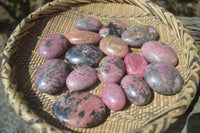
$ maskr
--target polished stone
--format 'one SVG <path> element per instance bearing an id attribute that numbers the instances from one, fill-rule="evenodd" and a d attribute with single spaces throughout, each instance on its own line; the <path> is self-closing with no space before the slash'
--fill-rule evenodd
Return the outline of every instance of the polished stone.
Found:
<path id="1" fill-rule="evenodd" d="M 59 59 L 49 59 L 43 64 L 39 67 L 36 73 L 34 78 L 34 82 L 35 88 L 39 91 L 43 93 L 53 94 L 60 90 L 65 84 L 66 80 L 67 77 L 69 72 L 69 68 L 67 64 L 63 61 Z"/>
<path id="2" fill-rule="evenodd" d="M 68 39 L 71 44 L 78 45 L 92 45 L 97 44 L 100 40 L 101 39 L 100 35 L 94 32 L 89 31 L 85 31 L 79 30 L 77 31 L 73 31 L 67 34 L 66 38 Z"/>
<path id="3" fill-rule="evenodd" d="M 45 59 L 51 59 L 56 58 L 60 56 L 66 52 L 68 44 L 68 40 L 63 35 L 59 34 L 53 34 L 49 35 L 43 38 L 40 42 L 38 47 L 38 51 L 39 55 Z"/>
<path id="4" fill-rule="evenodd" d="M 67 78 L 66 80 L 66 84 L 68 88 L 72 91 L 78 91 L 86 89 L 92 86 L 97 80 L 97 74 L 95 70 L 93 70 L 95 69 L 89 66 L 85 65 L 80 67 L 79 67 L 71 72 Z"/>
<path id="5" fill-rule="evenodd" d="M 100 49 L 107 55 L 112 55 L 117 56 L 121 58 L 122 58 L 128 54 L 129 50 L 128 46 L 121 38 L 114 36 L 107 36 L 105 37 L 101 40 L 99 46 L 100 44 Z"/>
<path id="6" fill-rule="evenodd" d="M 142 47 L 142 54 L 148 62 L 152 63 L 157 62 L 162 62 L 167 63 L 174 66 L 177 65 L 178 61 L 178 57 L 173 49 L 169 46 L 161 42 L 157 41 L 150 41 L 145 43 L 144 43 Z"/>
<path id="7" fill-rule="evenodd" d="M 106 106 L 110 109 L 116 111 L 123 109 L 126 103 L 126 97 L 124 92 L 120 86 L 118 84 L 114 83 L 109 83 L 107 84 L 106 84 L 102 91 L 101 96 L 102 99 Z"/>
<path id="8" fill-rule="evenodd" d="M 172 66 L 166 63 L 152 63 L 146 68 L 145 73 L 145 80 L 147 83 L 151 88 L 152 89 L 158 93 L 166 95 L 171 95 L 176 94 L 181 91 L 181 88 L 183 84 L 183 79 L 180 74 L 175 67 Z"/>
<path id="9" fill-rule="evenodd" d="M 121 81 L 121 85 L 124 90 L 127 97 L 130 102 L 136 105 L 140 106 L 148 104 L 150 101 L 152 96 L 151 96 L 152 94 L 150 89 L 144 80 L 136 75 L 132 74 L 130 75 L 126 75 Z"/>
<path id="10" fill-rule="evenodd" d="M 100 36 L 104 37 L 107 36 L 112 35 L 116 36 L 121 37 L 121 35 L 125 30 L 126 29 L 124 25 L 122 23 L 118 22 L 111 22 L 107 24 L 102 27 L 99 32 Z"/>
<path id="11" fill-rule="evenodd" d="M 98 68 L 97 73 L 99 80 L 104 83 L 115 83 L 119 82 L 121 78 L 122 78 L 125 73 L 125 68 L 123 60 L 116 56 L 107 56 L 103 58 L 100 63 Z"/>
<path id="12" fill-rule="evenodd" d="M 148 65 L 147 61 L 146 61 L 142 55 L 135 53 L 129 53 L 129 54 L 125 56 L 124 61 L 125 66 L 126 68 L 126 72 L 129 74 L 134 74 L 142 78 L 144 78 L 144 74 L 145 70 Z"/>
<path id="13" fill-rule="evenodd" d="M 104 118 L 106 114 L 106 108 L 103 102 L 99 97 L 94 95 L 87 92 L 70 92 L 72 93 L 67 93 L 62 96 L 59 97 L 55 102 L 53 106 L 53 113 L 56 118 L 61 122 L 68 126 L 70 126 L 80 128 L 92 127 L 96 126 L 101 123 Z"/>
<path id="14" fill-rule="evenodd" d="M 81 18 L 77 20 L 76 19 L 75 26 L 76 28 L 80 30 L 93 31 L 99 31 L 99 30 L 102 26 L 102 25 L 101 21 L 95 18 Z"/>
<path id="15" fill-rule="evenodd" d="M 122 36 L 121 37 L 129 46 L 134 47 L 141 47 L 144 43 L 148 41 L 155 40 L 158 38 L 158 33 L 154 27 L 147 25 L 138 25 L 140 26 L 135 26 L 130 28 L 123 32 Z"/>
<path id="16" fill-rule="evenodd" d="M 77 45 L 79 46 L 75 46 L 70 49 L 66 52 L 65 59 L 70 63 L 75 66 L 89 65 L 90 66 L 98 66 L 98 64 L 102 58 L 103 57 L 103 53 L 99 48 L 92 45 Z"/>

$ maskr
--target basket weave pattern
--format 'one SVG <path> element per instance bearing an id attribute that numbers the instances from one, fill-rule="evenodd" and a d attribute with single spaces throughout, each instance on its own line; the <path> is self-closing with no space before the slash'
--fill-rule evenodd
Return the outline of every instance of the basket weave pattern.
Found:
<path id="1" fill-rule="evenodd" d="M 20 117 L 29 123 L 40 132 L 49 132 L 51 133 L 76 131 L 79 132 L 93 132 L 98 133 L 107 132 L 111 132 L 115 133 L 120 132 L 162 132 L 168 128 L 170 124 L 174 123 L 186 110 L 195 96 L 199 82 L 199 76 L 200 66 L 198 63 L 198 59 L 197 48 L 193 45 L 194 41 L 184 28 L 182 23 L 171 14 L 158 6 L 146 0 L 103 0 L 99 1 L 81 0 L 74 1 L 66 0 L 58 0 L 47 4 L 32 13 L 24 19 L 20 23 L 13 32 L 9 39 L 3 54 L 2 69 L 2 80 L 5 87 L 5 91 L 10 103 Z M 56 120 L 52 113 L 52 106 L 55 100 L 61 95 L 68 90 L 63 87 L 63 91 L 54 96 L 40 93 L 36 90 L 33 83 L 35 74 L 40 65 L 46 61 L 40 57 L 37 51 L 38 45 L 41 39 L 49 34 L 58 33 L 65 35 L 71 31 L 75 30 L 74 23 L 77 19 L 82 17 L 94 17 L 102 21 L 103 24 L 113 21 L 120 21 L 128 28 L 135 25 L 142 25 L 146 24 L 154 26 L 158 31 L 160 36 L 159 40 L 167 44 L 175 50 L 179 58 L 178 70 L 181 74 L 184 80 L 184 85 L 180 93 L 172 96 L 165 96 L 155 93 L 152 102 L 146 106 L 139 107 L 134 105 L 128 105 L 124 110 L 116 112 L 110 111 L 105 122 L 98 126 L 93 128 L 86 129 L 67 127 L 63 126 L 60 122 Z M 89 91 L 96 95 L 100 96 L 104 84 L 98 83 Z M 131 48 L 131 50 L 140 54 L 140 49 Z"/>

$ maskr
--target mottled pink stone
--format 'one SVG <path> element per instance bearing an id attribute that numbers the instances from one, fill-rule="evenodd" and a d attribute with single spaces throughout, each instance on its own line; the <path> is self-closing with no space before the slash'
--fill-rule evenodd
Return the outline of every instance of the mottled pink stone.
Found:
<path id="1" fill-rule="evenodd" d="M 144 80 L 136 75 L 132 74 L 130 75 L 126 75 L 121 81 L 121 85 L 124 90 L 127 97 L 130 102 L 134 104 L 139 106 L 148 104 L 150 102 L 151 98 L 151 94 L 152 94 L 150 89 Z"/>
<path id="2" fill-rule="evenodd" d="M 114 83 L 119 82 L 121 78 L 122 78 L 125 73 L 125 68 L 123 60 L 116 56 L 107 56 L 103 58 L 100 63 L 98 69 L 97 74 L 100 81 L 104 83 Z"/>
<path id="3" fill-rule="evenodd" d="M 126 29 L 124 25 L 122 23 L 118 22 L 111 22 L 107 24 L 102 27 L 99 31 L 100 36 L 103 37 L 110 36 L 111 35 L 121 37 L 121 35 Z"/>
<path id="4" fill-rule="evenodd" d="M 68 44 L 68 40 L 63 35 L 59 34 L 52 34 L 50 35 L 49 35 L 43 38 L 40 42 L 38 48 L 38 52 L 40 56 L 46 59 L 51 59 L 61 56 L 67 49 Z"/>
<path id="5" fill-rule="evenodd" d="M 88 65 L 91 66 L 98 66 L 98 65 L 101 60 L 103 56 L 103 53 L 99 48 L 92 45 L 77 45 L 79 46 L 75 46 L 71 48 L 67 51 L 65 55 L 65 59 L 71 64 L 77 67 L 78 66 Z"/>
<path id="6" fill-rule="evenodd" d="M 126 72 L 129 74 L 134 74 L 142 78 L 144 78 L 144 74 L 145 70 L 148 65 L 147 61 L 146 61 L 142 55 L 135 53 L 129 53 L 129 54 L 125 56 L 124 61 L 125 66 L 126 68 Z"/>
<path id="7" fill-rule="evenodd" d="M 96 126 L 101 123 L 104 118 L 106 114 L 106 108 L 103 102 L 99 97 L 94 95 L 87 92 L 70 92 L 72 93 L 67 93 L 56 100 L 53 106 L 53 113 L 56 118 L 61 122 L 68 126 L 70 126 L 80 128 L 92 127 Z"/>
<path id="8" fill-rule="evenodd" d="M 108 83 L 110 84 L 106 84 L 102 91 L 101 96 L 102 99 L 106 106 L 110 109 L 116 111 L 123 109 L 124 105 L 125 107 L 126 101 L 126 97 L 124 92 L 120 86 L 115 83 Z"/>
<path id="9" fill-rule="evenodd" d="M 67 78 L 66 80 L 66 84 L 68 88 L 72 91 L 77 91 L 86 89 L 92 86 L 97 80 L 97 76 L 96 72 L 92 67 L 85 65 L 80 67 L 79 67 L 71 72 Z"/>
<path id="10" fill-rule="evenodd" d="M 150 41 L 145 43 L 144 43 L 142 47 L 142 54 L 148 62 L 152 63 L 157 62 L 162 62 L 167 63 L 174 66 L 177 65 L 178 61 L 178 58 L 176 54 L 172 48 L 167 45 L 164 44 L 164 43 L 157 41 Z"/>
<path id="11" fill-rule="evenodd" d="M 176 94 L 180 91 L 184 81 L 180 74 L 176 69 L 176 68 L 166 63 L 152 63 L 146 68 L 145 73 L 145 80 L 150 87 L 155 91 L 161 94 L 167 95 L 171 95 Z"/>
<path id="12" fill-rule="evenodd" d="M 155 40 L 157 39 L 159 35 L 156 29 L 153 27 L 149 25 L 138 25 L 140 26 L 135 26 L 130 28 L 123 32 L 121 37 L 129 46 L 134 47 L 141 47 L 145 42 Z"/>
<path id="13" fill-rule="evenodd" d="M 101 39 L 100 35 L 94 32 L 89 31 L 85 31 L 79 30 L 77 31 L 73 31 L 67 34 L 66 37 L 69 41 L 71 44 L 78 45 L 90 45 L 97 44 L 100 40 Z"/>
<path id="14" fill-rule="evenodd" d="M 106 55 L 110 55 L 117 56 L 121 58 L 122 58 L 128 54 L 129 50 L 128 46 L 121 38 L 114 36 L 107 36 L 105 37 L 101 40 L 99 46 L 100 44 L 100 48 Z"/>
<path id="15" fill-rule="evenodd" d="M 63 61 L 59 59 L 50 59 L 45 62 L 45 63 L 41 65 L 37 71 L 35 76 L 34 79 L 34 83 L 37 90 L 43 93 L 53 94 L 61 89 L 65 84 L 65 82 L 69 72 L 69 68 L 67 64 Z"/>
<path id="16" fill-rule="evenodd" d="M 93 31 L 98 31 L 102 26 L 102 25 L 101 21 L 95 18 L 81 18 L 77 20 L 76 19 L 75 26 L 76 28 L 80 30 Z"/>

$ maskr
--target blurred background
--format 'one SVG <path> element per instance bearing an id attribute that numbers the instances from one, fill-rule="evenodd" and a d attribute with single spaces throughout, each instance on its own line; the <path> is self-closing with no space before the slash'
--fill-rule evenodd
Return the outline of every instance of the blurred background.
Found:
<path id="1" fill-rule="evenodd" d="M 40 7 L 46 3 L 51 1 L 53 0 L 0 0 L 0 53 L 2 53 L 3 49 L 5 46 L 8 38 L 11 33 L 19 22 L 24 18 L 31 12 L 35 10 L 39 7 Z M 0 133 L 35 133 L 35 130 L 28 124 L 19 118 L 15 113 L 8 103 L 3 91 L 3 87 L 1 81 L 0 82 Z M 153 2 L 164 8 L 175 15 L 176 16 L 196 17 L 200 17 L 200 0 L 150 0 Z M 0 57 L 0 63 L 1 61 L 1 55 Z"/>

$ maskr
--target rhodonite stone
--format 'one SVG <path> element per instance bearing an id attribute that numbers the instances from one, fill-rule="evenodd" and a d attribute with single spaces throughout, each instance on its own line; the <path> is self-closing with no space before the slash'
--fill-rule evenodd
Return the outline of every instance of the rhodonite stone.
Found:
<path id="1" fill-rule="evenodd" d="M 99 30 L 102 26 L 102 25 L 101 21 L 95 18 L 81 18 L 77 20 L 76 19 L 75 26 L 76 28 L 80 30 L 93 31 L 99 31 Z"/>
<path id="2" fill-rule="evenodd" d="M 121 78 L 122 78 L 125 73 L 125 67 L 123 62 L 124 61 L 119 58 L 120 57 L 114 56 L 107 56 L 103 58 L 100 63 L 98 69 L 97 74 L 100 81 L 104 83 L 112 83 L 119 82 Z"/>
<path id="3" fill-rule="evenodd" d="M 40 66 L 36 73 L 34 80 L 35 88 L 39 91 L 43 93 L 53 94 L 61 89 L 65 84 L 65 82 L 69 72 L 69 68 L 67 64 L 66 63 L 59 59 L 52 59 L 48 60 L 43 64 Z"/>
<path id="4" fill-rule="evenodd" d="M 176 68 L 166 63 L 152 63 L 146 68 L 145 73 L 145 80 L 150 87 L 155 91 L 161 94 L 167 95 L 171 95 L 176 94 L 180 91 L 183 84 L 183 80 L 180 74 L 176 69 Z"/>
<path id="5" fill-rule="evenodd" d="M 68 40 L 63 35 L 59 34 L 52 34 L 50 35 L 49 35 L 43 38 L 40 42 L 38 47 L 38 51 L 39 55 L 45 59 L 51 59 L 61 56 L 67 49 L 68 44 Z"/>
<path id="6" fill-rule="evenodd" d="M 155 40 L 158 38 L 158 33 L 154 27 L 147 25 L 141 25 L 139 26 L 135 26 L 126 30 L 127 31 L 124 31 L 121 37 L 129 46 L 134 47 L 141 47 L 145 42 Z"/>
<path id="7" fill-rule="evenodd" d="M 128 54 L 129 50 L 128 46 L 121 38 L 114 36 L 107 36 L 103 38 L 100 42 L 100 49 L 107 55 L 112 55 L 117 56 L 121 58 L 125 57 L 124 56 Z"/>
<path id="8" fill-rule="evenodd" d="M 84 31 L 78 30 L 80 31 L 73 31 L 67 34 L 66 38 L 68 39 L 71 44 L 78 45 L 90 45 L 97 44 L 100 40 L 101 39 L 100 35 L 94 32 L 88 31 Z"/>
<path id="9" fill-rule="evenodd" d="M 124 105 L 125 107 L 126 101 L 126 97 L 124 92 L 120 86 L 115 83 L 110 83 L 106 84 L 102 91 L 101 96 L 102 99 L 106 106 L 110 109 L 116 111 L 123 109 Z"/>
<path id="10" fill-rule="evenodd" d="M 122 23 L 118 22 L 112 22 L 108 23 L 108 24 L 103 26 L 100 30 L 99 32 L 100 36 L 104 37 L 107 36 L 112 35 L 116 36 L 121 37 L 121 35 L 125 30 L 126 29 L 124 25 Z"/>
<path id="11" fill-rule="evenodd" d="M 66 83 L 67 87 L 72 91 L 77 91 L 89 88 L 90 87 L 97 81 L 97 76 L 96 72 L 92 67 L 85 65 L 80 67 L 79 67 L 71 72 L 67 78 Z"/>
<path id="12" fill-rule="evenodd" d="M 142 54 L 148 62 L 152 63 L 157 62 L 162 62 L 167 63 L 174 66 L 178 63 L 178 58 L 176 54 L 172 48 L 161 42 L 157 41 L 151 41 L 144 43 L 142 47 Z"/>
<path id="13" fill-rule="evenodd" d="M 77 45 L 79 46 L 75 46 L 70 49 L 66 52 L 65 58 L 67 61 L 73 65 L 78 66 L 86 65 L 93 66 L 97 66 L 99 62 L 102 58 L 103 56 L 103 52 L 98 48 L 94 46 L 90 45 Z"/>
<path id="14" fill-rule="evenodd" d="M 145 70 L 148 65 L 147 61 L 146 61 L 142 55 L 135 53 L 129 53 L 129 54 L 125 56 L 124 61 L 125 66 L 126 68 L 126 72 L 129 74 L 134 74 L 142 78 L 144 78 L 144 74 Z"/>
<path id="15" fill-rule="evenodd" d="M 127 97 L 130 102 L 134 104 L 139 106 L 148 104 L 150 102 L 151 98 L 151 91 L 150 89 L 144 80 L 136 75 L 132 74 L 130 75 L 126 75 L 121 81 L 121 85 L 124 90 Z"/>
<path id="16" fill-rule="evenodd" d="M 61 122 L 67 126 L 70 126 L 80 128 L 92 127 L 98 125 L 104 118 L 106 114 L 106 109 L 104 104 L 100 98 L 92 94 L 85 92 L 70 92 L 72 93 L 67 93 L 60 97 L 56 100 L 53 106 L 53 113 L 56 118 Z"/>

